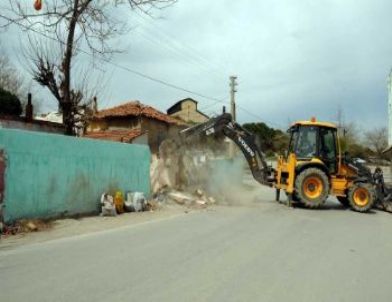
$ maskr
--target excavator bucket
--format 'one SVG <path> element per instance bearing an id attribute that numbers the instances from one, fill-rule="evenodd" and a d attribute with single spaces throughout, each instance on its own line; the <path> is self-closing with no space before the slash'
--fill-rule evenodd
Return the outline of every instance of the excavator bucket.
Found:
<path id="1" fill-rule="evenodd" d="M 373 175 L 373 181 L 375 185 L 376 190 L 377 200 L 375 205 L 377 209 L 384 210 L 382 211 L 392 212 L 392 187 L 389 185 L 385 183 L 382 169 L 379 167 L 377 167 Z"/>

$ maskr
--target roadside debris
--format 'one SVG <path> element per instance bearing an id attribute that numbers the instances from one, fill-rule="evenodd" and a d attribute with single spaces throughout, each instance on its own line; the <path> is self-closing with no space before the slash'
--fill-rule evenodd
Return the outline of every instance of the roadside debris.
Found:
<path id="1" fill-rule="evenodd" d="M 188 192 L 174 190 L 169 188 L 164 188 L 160 192 L 156 194 L 153 200 L 160 204 L 175 204 L 187 207 L 188 208 L 205 208 L 216 203 L 215 198 L 208 196 L 200 189 L 195 190 L 193 194 Z"/>
<path id="2" fill-rule="evenodd" d="M 117 214 L 116 209 L 113 198 L 112 196 L 106 193 L 103 193 L 101 197 L 101 215 L 104 216 L 116 216 Z"/>
<path id="3" fill-rule="evenodd" d="M 14 235 L 25 233 L 36 232 L 44 230 L 50 229 L 53 225 L 51 221 L 46 221 L 38 219 L 23 219 L 18 221 L 17 221 L 9 225 L 5 225 L 3 224 L 2 232 L 0 232 L 3 236 Z"/>
<path id="4" fill-rule="evenodd" d="M 114 201 L 115 208 L 117 213 L 120 214 L 124 213 L 124 199 L 123 195 L 121 191 L 117 191 L 115 194 Z"/>
<path id="5" fill-rule="evenodd" d="M 110 194 L 106 193 L 106 192 L 102 194 L 101 199 L 101 216 L 115 216 L 122 213 L 127 212 L 139 212 L 147 210 L 147 202 L 143 192 L 126 192 L 126 200 L 124 200 L 123 194 L 121 191 L 117 191 L 114 198 Z M 148 210 L 152 209 L 157 207 L 150 205 Z"/>

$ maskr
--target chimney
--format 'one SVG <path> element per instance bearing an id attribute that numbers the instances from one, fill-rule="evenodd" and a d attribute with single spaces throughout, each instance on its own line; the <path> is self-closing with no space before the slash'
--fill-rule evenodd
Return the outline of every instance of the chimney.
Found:
<path id="1" fill-rule="evenodd" d="M 28 93 L 28 101 L 26 105 L 25 112 L 25 119 L 28 123 L 29 122 L 33 121 L 33 112 L 32 97 L 31 93 Z"/>
<path id="2" fill-rule="evenodd" d="M 98 107 L 97 98 L 95 95 L 93 98 L 93 102 L 92 106 L 93 114 L 96 114 L 98 111 Z"/>

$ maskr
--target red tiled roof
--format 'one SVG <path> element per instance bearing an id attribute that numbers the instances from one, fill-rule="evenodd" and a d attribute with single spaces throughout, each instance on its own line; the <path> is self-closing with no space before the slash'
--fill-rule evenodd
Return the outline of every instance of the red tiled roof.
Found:
<path id="1" fill-rule="evenodd" d="M 83 136 L 87 138 L 106 140 L 120 142 L 129 142 L 139 136 L 143 135 L 145 133 L 142 133 L 140 129 L 130 129 L 132 130 L 126 129 L 128 130 L 108 130 L 93 132 L 88 133 Z"/>
<path id="2" fill-rule="evenodd" d="M 95 119 L 103 119 L 109 117 L 117 117 L 138 116 L 143 116 L 161 121 L 170 124 L 178 124 L 179 122 L 175 119 L 165 114 L 150 106 L 142 104 L 138 101 L 133 101 L 118 106 L 107 109 L 102 110 L 96 113 L 94 116 Z"/>

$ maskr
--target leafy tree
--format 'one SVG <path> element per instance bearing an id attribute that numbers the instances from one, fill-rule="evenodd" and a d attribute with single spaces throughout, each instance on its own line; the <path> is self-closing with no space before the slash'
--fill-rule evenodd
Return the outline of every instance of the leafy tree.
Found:
<path id="1" fill-rule="evenodd" d="M 247 123 L 243 125 L 244 128 L 255 135 L 256 140 L 256 144 L 259 146 L 262 151 L 268 155 L 272 155 L 272 154 L 277 152 L 281 153 L 287 149 L 288 141 L 288 137 L 285 133 L 278 129 L 271 128 L 261 121 L 260 123 Z"/>
<path id="2" fill-rule="evenodd" d="M 6 90 L 5 90 L 0 87 L 0 114 L 6 115 L 19 116 L 21 115 L 22 111 L 22 106 L 20 101 L 18 97 L 10 92 Z"/>

